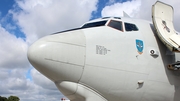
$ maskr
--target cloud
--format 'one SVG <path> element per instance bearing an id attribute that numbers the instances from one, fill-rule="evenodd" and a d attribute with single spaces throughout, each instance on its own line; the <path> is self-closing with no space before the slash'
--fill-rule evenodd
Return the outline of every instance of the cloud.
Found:
<path id="1" fill-rule="evenodd" d="M 0 71 L 0 77 L 1 75 L 4 76 L 0 78 L 0 95 L 6 96 L 7 97 L 11 95 L 13 95 L 18 96 L 21 100 L 22 101 L 45 101 L 43 100 L 50 101 L 54 100 L 56 101 L 63 97 L 64 97 L 55 86 L 55 84 L 51 81 L 45 77 L 33 68 L 31 71 L 32 76 L 34 80 L 32 81 L 31 81 L 25 77 L 24 72 L 25 74 L 25 70 L 19 69 L 11 69 L 11 71 L 5 70 L 6 69 Z M 39 80 L 41 81 L 38 81 Z"/>
<path id="2" fill-rule="evenodd" d="M 101 14 L 103 17 L 108 16 L 123 16 L 123 11 L 124 11 L 130 15 L 130 16 L 134 16 L 136 13 L 137 12 L 139 11 L 139 8 L 141 4 L 141 0 L 131 0 L 133 1 L 129 1 L 121 3 L 114 3 L 113 5 L 107 6 L 102 10 Z"/>
<path id="3" fill-rule="evenodd" d="M 60 31 L 71 28 L 79 27 L 82 24 L 87 21 L 91 18 L 91 13 L 96 10 L 96 5 L 98 1 L 99 0 L 90 0 L 92 1 L 86 0 L 70 0 L 72 1 L 66 0 L 25 0 L 21 1 L 17 1 L 17 6 L 22 10 L 11 10 L 10 13 L 13 14 L 14 19 L 16 20 L 18 25 L 21 27 L 23 32 L 25 33 L 27 37 L 27 41 L 29 41 L 31 42 L 43 36 L 47 35 Z"/>
<path id="4" fill-rule="evenodd" d="M 26 53 L 27 53 L 27 49 L 28 47 L 26 43 L 23 39 L 19 38 L 17 38 L 13 35 L 9 33 L 9 32 L 5 30 L 7 29 L 2 28 L 0 24 L 0 40 L 1 40 L 0 44 L 1 50 L 0 49 L 0 54 L 2 58 L 0 58 L 0 68 L 16 68 L 14 67 L 18 68 L 22 68 L 23 66 L 23 68 L 29 66 L 27 65 L 28 63 Z"/>

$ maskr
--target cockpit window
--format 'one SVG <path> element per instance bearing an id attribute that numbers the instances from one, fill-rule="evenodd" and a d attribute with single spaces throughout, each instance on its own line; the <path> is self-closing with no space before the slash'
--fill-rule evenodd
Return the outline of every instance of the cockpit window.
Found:
<path id="1" fill-rule="evenodd" d="M 107 21 L 108 20 L 104 20 L 104 21 L 95 22 L 89 23 L 87 23 L 80 28 L 87 28 L 94 27 L 105 26 L 105 25 Z"/>
<path id="2" fill-rule="evenodd" d="M 120 21 L 111 20 L 108 25 L 109 26 L 118 30 L 123 31 L 122 24 L 122 22 Z"/>
<path id="3" fill-rule="evenodd" d="M 134 24 L 129 23 L 125 23 L 125 30 L 128 31 L 138 31 L 138 29 L 136 25 Z"/>

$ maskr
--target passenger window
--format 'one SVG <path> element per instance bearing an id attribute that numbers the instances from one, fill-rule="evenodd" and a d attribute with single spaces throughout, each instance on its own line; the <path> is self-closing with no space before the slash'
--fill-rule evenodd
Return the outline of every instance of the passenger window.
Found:
<path id="1" fill-rule="evenodd" d="M 134 24 L 129 23 L 125 23 L 125 30 L 128 31 L 138 31 L 138 29 L 136 25 Z"/>
<path id="2" fill-rule="evenodd" d="M 123 31 L 122 26 L 122 22 L 113 20 L 111 20 L 108 25 L 109 26 L 118 30 Z"/>

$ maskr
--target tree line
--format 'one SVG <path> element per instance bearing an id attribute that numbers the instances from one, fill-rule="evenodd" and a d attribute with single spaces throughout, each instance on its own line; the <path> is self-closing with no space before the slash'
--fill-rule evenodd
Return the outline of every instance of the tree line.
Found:
<path id="1" fill-rule="evenodd" d="M 0 96 L 0 101 L 20 101 L 19 97 L 15 96 L 9 96 L 8 98 Z"/>

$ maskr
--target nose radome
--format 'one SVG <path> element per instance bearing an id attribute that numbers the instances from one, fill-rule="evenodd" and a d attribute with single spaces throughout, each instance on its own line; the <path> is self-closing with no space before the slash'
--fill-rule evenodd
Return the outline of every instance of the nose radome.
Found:
<path id="1" fill-rule="evenodd" d="M 28 50 L 28 58 L 31 64 L 40 72 L 47 77 L 53 81 L 67 81 L 78 82 L 80 78 L 83 71 L 84 64 L 85 60 L 85 37 L 82 31 L 73 31 L 72 32 L 68 32 L 59 34 L 50 35 L 40 39 L 31 45 Z"/>

